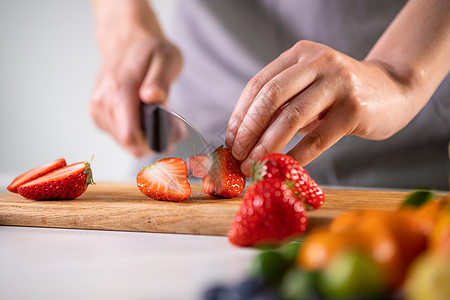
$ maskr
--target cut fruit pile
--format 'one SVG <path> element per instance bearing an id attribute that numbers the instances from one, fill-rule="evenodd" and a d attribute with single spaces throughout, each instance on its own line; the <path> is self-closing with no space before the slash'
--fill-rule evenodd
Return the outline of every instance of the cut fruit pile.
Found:
<path id="1" fill-rule="evenodd" d="M 37 167 L 18 176 L 12 182 L 7 188 L 10 192 L 17 193 L 26 198 L 34 200 L 67 199 L 75 199 L 85 192 L 89 184 L 93 184 L 92 172 L 89 162 L 82 162 L 66 165 L 66 160 L 63 158 L 47 164 Z"/>
<path id="2" fill-rule="evenodd" d="M 275 153 L 266 156 L 252 165 L 252 186 L 245 192 L 240 208 L 233 221 L 228 233 L 229 241 L 236 246 L 277 245 L 297 237 L 306 231 L 308 223 L 306 213 L 307 209 L 318 209 L 324 202 L 324 195 L 323 191 L 296 160 L 286 154 Z M 240 169 L 240 164 L 232 155 L 230 150 L 220 146 L 214 152 L 212 156 L 198 155 L 191 157 L 189 161 L 189 170 L 195 177 L 203 177 L 202 188 L 205 194 L 226 198 L 238 197 L 244 189 L 246 180 Z M 137 185 L 141 192 L 152 199 L 181 202 L 189 198 L 191 190 L 188 180 L 188 169 L 186 163 L 180 158 L 167 158 L 159 160 L 154 164 L 141 170 L 137 177 Z"/>
<path id="3" fill-rule="evenodd" d="M 240 208 L 233 221 L 228 234 L 230 242 L 238 246 L 277 245 L 297 237 L 306 231 L 308 223 L 306 213 L 307 209 L 318 209 L 324 202 L 324 195 L 323 191 L 296 160 L 286 154 L 274 153 L 266 156 L 260 160 L 255 162 L 252 168 L 252 186 L 245 192 Z M 232 155 L 230 150 L 220 146 L 214 152 L 212 156 L 198 155 L 191 157 L 189 161 L 189 170 L 195 177 L 203 177 L 202 188 L 205 194 L 226 198 L 238 197 L 244 189 L 247 180 L 240 170 L 240 163 Z M 179 202 L 184 201 L 190 197 L 191 189 L 188 179 L 188 168 L 184 160 L 172 157 L 159 160 L 155 163 L 141 170 L 137 176 L 137 186 L 143 194 L 153 199 Z"/>

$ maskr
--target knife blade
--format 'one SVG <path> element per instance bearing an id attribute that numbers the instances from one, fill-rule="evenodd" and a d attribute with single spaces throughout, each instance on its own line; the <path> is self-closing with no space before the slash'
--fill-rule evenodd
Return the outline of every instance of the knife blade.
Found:
<path id="1" fill-rule="evenodd" d="M 210 155 L 211 153 L 205 140 L 197 130 L 185 119 L 171 109 L 158 103 L 142 103 L 141 114 L 142 126 L 149 146 L 151 150 L 165 157 L 175 157 L 180 158 L 188 162 L 190 157 L 200 154 Z"/>

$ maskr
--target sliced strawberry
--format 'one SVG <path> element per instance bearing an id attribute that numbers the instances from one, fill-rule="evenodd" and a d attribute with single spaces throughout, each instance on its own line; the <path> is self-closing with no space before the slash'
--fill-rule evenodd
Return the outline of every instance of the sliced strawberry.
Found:
<path id="1" fill-rule="evenodd" d="M 159 160 L 155 163 L 142 169 L 137 176 L 137 185 L 140 191 L 145 195 L 153 199 L 160 200 L 174 201 L 178 202 L 183 201 L 189 198 L 191 193 L 191 188 L 188 179 L 188 171 L 186 163 L 181 159 L 172 157 Z"/>
<path id="2" fill-rule="evenodd" d="M 211 158 L 207 155 L 200 154 L 198 155 L 192 156 L 189 160 L 189 169 L 191 173 L 193 176 L 201 178 L 205 176 L 209 171 L 212 164 L 212 162 Z"/>
<path id="3" fill-rule="evenodd" d="M 285 154 L 279 153 L 273 153 L 266 156 L 252 165 L 252 180 L 253 182 L 264 179 L 273 178 L 278 178 L 285 181 L 294 190 L 294 195 L 298 197 L 309 207 L 316 209 L 323 205 L 325 200 L 324 194 L 322 188 L 312 179 L 304 168 L 293 158 Z"/>
<path id="4" fill-rule="evenodd" d="M 232 155 L 230 149 L 219 147 L 214 151 L 211 166 L 208 174 L 204 176 L 202 184 L 203 192 L 210 195 L 228 198 L 236 197 L 242 192 L 245 186 L 246 180 L 240 169 L 240 163 Z"/>
<path id="5" fill-rule="evenodd" d="M 205 194 L 211 195 L 215 195 L 214 190 L 215 192 L 216 185 L 215 180 L 212 179 L 215 177 L 208 175 L 204 177 L 202 183 L 202 189 Z"/>
<path id="6" fill-rule="evenodd" d="M 84 193 L 89 184 L 93 184 L 92 170 L 91 170 L 89 162 L 80 162 L 71 165 L 62 167 L 52 172 L 46 174 L 34 180 L 28 182 L 18 187 L 18 193 L 24 197 L 29 199 L 36 200 L 59 199 L 74 199 Z"/>
<path id="7" fill-rule="evenodd" d="M 245 192 L 241 206 L 233 221 L 230 229 L 228 235 L 230 242 L 238 246 L 279 245 L 302 234 L 306 231 L 308 222 L 305 209 L 302 202 L 298 198 L 294 196 L 292 191 L 284 181 L 276 178 L 274 179 L 266 179 L 259 181 L 254 184 Z"/>
<path id="8" fill-rule="evenodd" d="M 28 171 L 22 174 L 15 178 L 7 188 L 9 192 L 18 193 L 17 188 L 21 185 L 53 171 L 62 167 L 66 166 L 66 162 L 64 157 L 53 162 L 43 165 L 39 166 Z"/>

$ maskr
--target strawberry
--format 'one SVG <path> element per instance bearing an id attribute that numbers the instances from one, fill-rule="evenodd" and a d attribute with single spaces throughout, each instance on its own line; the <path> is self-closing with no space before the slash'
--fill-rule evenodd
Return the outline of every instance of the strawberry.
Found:
<path id="1" fill-rule="evenodd" d="M 191 193 L 191 188 L 188 179 L 188 170 L 185 161 L 179 158 L 172 157 L 159 160 L 155 163 L 142 169 L 137 176 L 137 185 L 140 191 L 145 195 L 153 199 L 180 202 L 189 198 Z"/>
<path id="2" fill-rule="evenodd" d="M 94 184 L 92 174 L 89 162 L 80 162 L 62 167 L 52 172 L 46 174 L 36 179 L 23 184 L 18 187 L 18 193 L 24 197 L 29 199 L 36 200 L 59 199 L 74 199 L 84 193 L 89 184 Z"/>
<path id="3" fill-rule="evenodd" d="M 189 169 L 191 173 L 194 177 L 197 177 L 201 178 L 203 177 L 209 172 L 212 162 L 211 158 L 207 155 L 200 154 L 198 155 L 192 156 L 189 160 Z"/>
<path id="4" fill-rule="evenodd" d="M 246 180 L 240 169 L 240 163 L 231 155 L 231 150 L 223 147 L 219 147 L 213 152 L 212 163 L 209 172 L 203 177 L 202 188 L 205 194 L 227 198 L 237 197 L 243 190 L 245 186 Z"/>
<path id="5" fill-rule="evenodd" d="M 277 178 L 264 179 L 255 183 L 245 192 L 241 206 L 232 223 L 228 236 L 231 243 L 238 246 L 279 245 L 290 239 L 297 237 L 306 231 L 308 220 L 307 221 L 306 211 L 301 200 L 294 196 L 292 191 L 284 181 Z"/>
<path id="6" fill-rule="evenodd" d="M 279 153 L 273 153 L 266 156 L 252 165 L 252 182 L 269 178 L 278 178 L 285 181 L 293 189 L 294 195 L 298 197 L 309 207 L 316 209 L 323 205 L 324 201 L 324 193 L 320 186 L 312 179 L 304 168 L 293 158 L 285 154 Z"/>
<path id="7" fill-rule="evenodd" d="M 53 162 L 43 165 L 39 166 L 28 171 L 22 174 L 15 178 L 7 188 L 8 191 L 15 193 L 18 193 L 17 188 L 21 185 L 37 178 L 55 170 L 62 167 L 66 166 L 66 162 L 64 157 Z"/>
<path id="8" fill-rule="evenodd" d="M 324 193 L 322 189 L 313 179 L 309 178 L 309 180 L 304 182 L 300 181 L 294 183 L 293 190 L 296 197 L 300 198 L 302 202 L 306 205 L 308 209 L 311 207 L 314 209 L 318 209 L 323 205 L 325 201 L 325 197 Z"/>

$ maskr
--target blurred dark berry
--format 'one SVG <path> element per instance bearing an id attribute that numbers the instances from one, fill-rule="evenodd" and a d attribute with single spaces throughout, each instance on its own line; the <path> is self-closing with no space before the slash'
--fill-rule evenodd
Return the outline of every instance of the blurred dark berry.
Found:
<path id="1" fill-rule="evenodd" d="M 230 289 L 223 285 L 216 285 L 207 289 L 204 294 L 203 300 L 228 300 L 230 297 L 231 292 Z"/>
<path id="2" fill-rule="evenodd" d="M 233 289 L 232 287 L 232 291 L 237 297 L 237 299 L 243 299 L 241 300 L 247 299 L 261 291 L 266 285 L 267 284 L 265 280 L 261 278 L 248 278 L 238 283 Z"/>
<path id="3" fill-rule="evenodd" d="M 252 297 L 253 298 L 248 298 L 248 300 L 283 300 L 279 292 L 276 288 L 272 287 L 268 287 Z"/>

